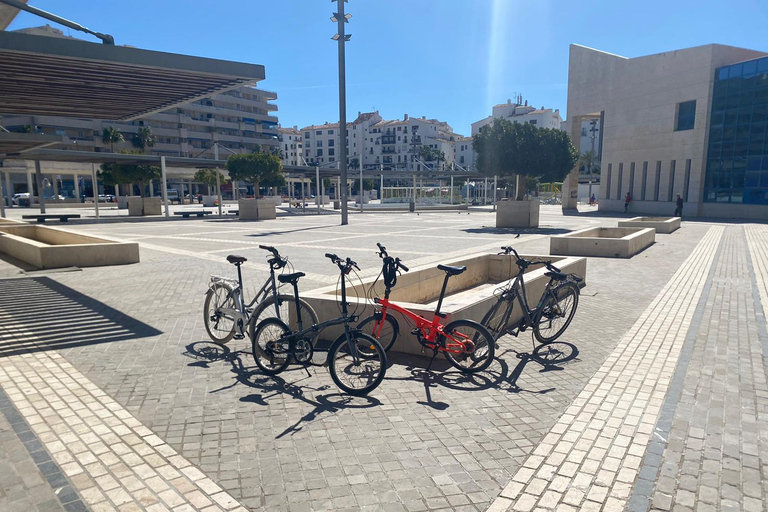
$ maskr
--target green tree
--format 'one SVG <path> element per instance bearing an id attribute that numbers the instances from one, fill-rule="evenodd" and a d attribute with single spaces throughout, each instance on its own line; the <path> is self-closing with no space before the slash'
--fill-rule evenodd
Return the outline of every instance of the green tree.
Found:
<path id="1" fill-rule="evenodd" d="M 365 191 L 369 191 L 374 189 L 375 185 L 374 181 L 369 179 L 363 179 L 363 187 Z M 352 194 L 359 194 L 359 183 L 360 185 L 359 179 L 352 182 Z"/>
<path id="2" fill-rule="evenodd" d="M 585 173 L 588 173 L 591 166 L 592 172 L 596 174 L 600 174 L 600 161 L 596 153 L 596 152 L 589 150 L 580 155 L 578 164 L 583 168 Z"/>
<path id="3" fill-rule="evenodd" d="M 530 124 L 516 124 L 503 119 L 495 119 L 491 125 L 484 128 L 473 137 L 473 148 L 477 156 L 476 166 L 482 174 L 509 177 L 514 175 L 537 178 L 539 182 L 560 182 L 565 178 L 574 166 L 578 158 L 578 153 L 572 145 L 568 134 L 564 131 L 537 127 Z M 523 187 L 519 186 L 517 193 L 518 199 L 522 198 Z"/>
<path id="4" fill-rule="evenodd" d="M 227 168 L 230 178 L 235 181 L 243 181 L 254 185 L 255 193 L 258 197 L 258 190 L 261 182 L 266 186 L 281 186 L 285 184 L 285 179 L 281 173 L 282 167 L 282 163 L 280 159 L 277 155 L 266 152 L 258 152 L 249 154 L 233 154 L 228 157 L 227 162 Z"/>
<path id="5" fill-rule="evenodd" d="M 133 146 L 137 148 L 143 153 L 147 148 L 155 147 L 156 139 L 152 132 L 150 127 L 146 126 L 142 126 L 134 136 L 132 140 Z"/>
<path id="6" fill-rule="evenodd" d="M 219 177 L 219 185 L 228 183 L 229 179 L 221 172 L 215 169 L 198 169 L 194 175 L 194 181 L 204 183 L 209 187 L 209 191 L 215 187 L 217 183 L 217 173 Z"/>
<path id="7" fill-rule="evenodd" d="M 145 184 L 151 180 L 156 180 L 161 178 L 161 169 L 156 166 L 128 164 L 106 163 L 101 165 L 101 169 L 98 174 L 100 179 L 107 185 L 126 185 L 136 183 L 139 185 L 141 197 L 144 197 L 145 188 Z"/>
<path id="8" fill-rule="evenodd" d="M 124 141 L 124 137 L 117 128 L 111 126 L 103 129 L 102 138 L 103 145 L 110 144 L 110 152 L 114 153 L 114 144 L 119 143 Z"/>

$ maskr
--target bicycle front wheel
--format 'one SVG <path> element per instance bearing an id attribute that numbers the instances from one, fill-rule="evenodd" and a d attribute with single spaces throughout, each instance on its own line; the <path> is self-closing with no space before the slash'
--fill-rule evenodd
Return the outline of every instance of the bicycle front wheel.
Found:
<path id="1" fill-rule="evenodd" d="M 235 319 L 231 313 L 225 313 L 222 309 L 233 311 L 237 309 L 234 292 L 229 286 L 218 283 L 211 286 L 206 294 L 203 310 L 204 322 L 207 333 L 213 342 L 223 345 L 231 340 L 235 332 Z"/>
<path id="2" fill-rule="evenodd" d="M 480 323 L 487 328 L 496 341 L 506 333 L 514 302 L 500 298 L 485 315 Z"/>
<path id="3" fill-rule="evenodd" d="M 553 341 L 559 337 L 568 327 L 572 320 L 578 305 L 579 293 L 577 286 L 572 283 L 565 283 L 551 290 L 551 294 L 543 303 L 537 315 L 539 320 L 534 323 L 534 335 L 540 343 L 548 343 Z"/>
<path id="4" fill-rule="evenodd" d="M 491 363 L 495 354 L 495 342 L 492 335 L 483 325 L 471 320 L 462 319 L 449 323 L 444 329 L 443 343 L 446 359 L 455 367 L 465 373 L 475 373 L 485 370 Z M 465 344 L 466 348 L 462 349 L 459 342 Z"/>
<path id="5" fill-rule="evenodd" d="M 350 395 L 359 396 L 367 395 L 379 385 L 383 379 L 386 372 L 387 362 L 386 354 L 380 343 L 370 336 L 360 333 L 352 332 L 348 341 L 346 334 L 342 334 L 333 344 L 329 351 L 328 360 L 330 375 L 336 385 L 342 390 Z"/>
<path id="6" fill-rule="evenodd" d="M 271 375 L 275 375 L 281 372 L 289 365 L 291 358 L 290 343 L 284 338 L 292 333 L 290 330 L 283 322 L 276 318 L 269 318 L 259 323 L 252 338 L 252 352 L 257 366 L 266 374 Z"/>
<path id="7" fill-rule="evenodd" d="M 256 326 L 262 321 L 268 318 L 277 318 L 283 322 L 290 328 L 295 331 L 299 331 L 319 323 L 317 315 L 313 308 L 303 299 L 299 298 L 299 308 L 301 313 L 302 325 L 302 329 L 299 328 L 297 320 L 298 319 L 296 301 L 295 297 L 291 295 L 278 294 L 277 298 L 270 296 L 258 304 L 251 317 L 249 324 L 249 334 L 252 338 Z"/>
<path id="8" fill-rule="evenodd" d="M 357 329 L 379 341 L 382 347 L 387 352 L 391 349 L 395 342 L 399 332 L 399 326 L 396 320 L 389 313 L 384 319 L 383 324 L 381 321 L 381 314 L 377 313 L 364 319 L 358 324 Z"/>

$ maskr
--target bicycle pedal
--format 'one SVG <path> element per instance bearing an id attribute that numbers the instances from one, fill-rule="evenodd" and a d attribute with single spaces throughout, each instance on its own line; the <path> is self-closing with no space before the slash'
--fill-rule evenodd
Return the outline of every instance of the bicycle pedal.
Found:
<path id="1" fill-rule="evenodd" d="M 237 340 L 241 340 L 245 338 L 244 334 L 238 334 L 240 333 L 233 335 L 233 339 Z"/>
<path id="2" fill-rule="evenodd" d="M 417 327 L 416 329 L 411 330 L 411 334 L 414 335 L 418 335 L 420 331 Z"/>

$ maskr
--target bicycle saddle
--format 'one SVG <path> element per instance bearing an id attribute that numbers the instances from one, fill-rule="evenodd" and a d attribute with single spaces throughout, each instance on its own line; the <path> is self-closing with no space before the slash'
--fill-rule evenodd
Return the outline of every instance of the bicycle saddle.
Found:
<path id="1" fill-rule="evenodd" d="M 233 255 L 228 255 L 226 259 L 229 263 L 234 264 L 239 264 L 243 263 L 247 261 L 247 258 L 241 256 Z"/>
<path id="2" fill-rule="evenodd" d="M 543 274 L 548 277 L 549 277 L 554 280 L 559 281 L 563 281 L 567 280 L 568 276 L 567 274 L 560 272 L 550 271 Z"/>
<path id="3" fill-rule="evenodd" d="M 466 271 L 467 267 L 465 266 L 449 266 L 440 264 L 436 267 L 440 270 L 444 271 L 452 276 L 458 275 Z"/>
<path id="4" fill-rule="evenodd" d="M 290 274 L 284 274 L 278 275 L 278 280 L 282 283 L 294 283 L 298 281 L 298 279 L 305 276 L 305 273 L 301 272 L 297 272 Z"/>

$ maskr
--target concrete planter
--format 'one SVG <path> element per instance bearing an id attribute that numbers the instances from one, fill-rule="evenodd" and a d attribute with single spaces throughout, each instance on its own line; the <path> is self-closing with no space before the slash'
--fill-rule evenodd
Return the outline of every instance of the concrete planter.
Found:
<path id="1" fill-rule="evenodd" d="M 121 196 L 117 198 L 117 205 L 119 209 L 128 209 L 128 201 L 132 198 L 136 198 L 140 196 Z"/>
<path id="2" fill-rule="evenodd" d="M 276 206 L 273 200 L 255 199 L 238 199 L 239 211 L 239 220 L 267 220 L 276 218 Z"/>
<path id="3" fill-rule="evenodd" d="M 445 322 L 466 318 L 480 321 L 497 299 L 493 293 L 503 283 L 509 280 L 518 269 L 510 255 L 474 254 L 445 264 L 467 266 L 467 271 L 450 279 L 441 312 L 446 315 Z M 391 300 L 415 313 L 431 319 L 438 300 L 445 274 L 431 264 L 414 268 L 398 277 L 397 286 L 392 290 Z M 338 317 L 338 304 L 336 296 L 336 284 L 305 293 L 301 296 L 315 309 L 321 322 Z M 351 305 L 349 310 L 363 319 L 373 314 L 374 309 L 366 295 L 377 276 L 371 276 L 355 287 L 347 289 L 347 300 Z M 392 350 L 413 354 L 421 354 L 421 346 L 408 327 L 409 323 L 398 313 L 393 313 L 400 326 L 400 332 Z M 524 276 L 526 290 L 532 300 L 538 300 L 550 278 L 544 275 L 546 268 L 530 269 Z M 522 255 L 528 259 L 538 257 L 552 261 L 565 272 L 586 277 L 587 262 L 585 258 L 577 258 Z M 343 332 L 343 327 L 331 327 L 322 332 L 323 339 L 333 339 Z M 373 290 L 380 296 L 384 295 L 383 279 L 379 279 Z M 518 320 L 522 313 L 518 306 L 514 308 L 512 321 Z"/>
<path id="4" fill-rule="evenodd" d="M 550 253 L 558 255 L 629 258 L 655 243 L 655 230 L 651 228 L 639 228 L 620 227 L 616 228 L 588 228 L 563 235 L 551 236 L 550 241 Z"/>
<path id="5" fill-rule="evenodd" d="M 206 207 L 212 207 L 216 206 L 216 202 L 218 198 L 218 196 L 204 195 L 203 198 L 203 206 Z"/>
<path id="6" fill-rule="evenodd" d="M 539 210 L 540 204 L 538 200 L 526 200 L 520 201 L 505 200 L 497 202 L 496 223 L 496 228 L 537 228 L 539 225 Z"/>
<path id="7" fill-rule="evenodd" d="M 135 263 L 139 262 L 139 245 L 135 242 L 118 242 L 106 239 L 83 235 L 61 229 L 34 225 L 4 223 L 0 227 L 0 252 L 4 253 L 43 269 L 69 267 L 75 266 L 80 267 L 102 266 Z"/>
<path id="8" fill-rule="evenodd" d="M 678 217 L 636 217 L 625 221 L 619 221 L 619 227 L 650 228 L 654 228 L 657 234 L 669 234 L 680 228 L 681 224 L 681 219 Z"/>
<path id="9" fill-rule="evenodd" d="M 128 199 L 128 205 L 129 215 L 133 216 L 162 215 L 162 198 L 144 198 L 133 196 Z"/>

